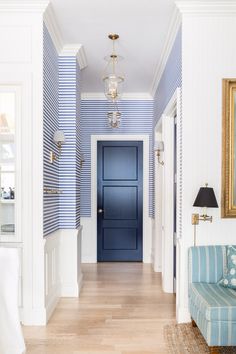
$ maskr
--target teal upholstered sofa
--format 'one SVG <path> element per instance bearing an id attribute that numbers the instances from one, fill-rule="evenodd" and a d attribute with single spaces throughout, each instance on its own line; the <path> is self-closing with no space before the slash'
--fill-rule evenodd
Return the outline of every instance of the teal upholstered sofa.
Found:
<path id="1" fill-rule="evenodd" d="M 193 324 L 196 324 L 204 337 L 212 353 L 217 353 L 217 348 L 212 348 L 219 346 L 236 346 L 236 290 L 222 287 L 218 283 L 222 277 L 226 269 L 226 246 L 201 246 L 199 247 L 191 247 L 189 251 L 189 305 L 191 316 L 193 320 Z"/>

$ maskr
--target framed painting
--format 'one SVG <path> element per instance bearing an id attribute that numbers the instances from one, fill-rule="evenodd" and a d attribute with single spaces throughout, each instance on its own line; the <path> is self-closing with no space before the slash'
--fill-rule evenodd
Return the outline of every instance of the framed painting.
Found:
<path id="1" fill-rule="evenodd" d="M 236 79 L 223 79 L 223 102 L 222 109 L 223 107 L 222 146 L 222 204 L 221 213 L 223 218 L 236 218 Z"/>

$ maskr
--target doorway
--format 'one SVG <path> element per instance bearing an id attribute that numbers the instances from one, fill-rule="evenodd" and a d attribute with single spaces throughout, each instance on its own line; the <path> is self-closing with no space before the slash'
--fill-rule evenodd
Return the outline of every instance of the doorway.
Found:
<path id="1" fill-rule="evenodd" d="M 97 148 L 97 214 L 97 260 L 101 262 L 106 261 L 142 261 L 143 230 L 143 143 L 140 141 L 99 141 Z"/>
<path id="2" fill-rule="evenodd" d="M 152 219 L 149 215 L 150 209 L 150 192 L 149 186 L 150 176 L 149 172 L 150 168 L 150 152 L 151 146 L 149 136 L 148 134 L 112 134 L 96 135 L 91 135 L 91 213 L 91 217 L 85 217 L 81 218 L 81 225 L 83 225 L 83 246 L 85 257 L 83 258 L 83 262 L 88 263 L 97 263 L 97 219 L 98 215 L 97 196 L 97 156 L 98 158 L 97 150 L 99 141 L 141 141 L 143 144 L 143 263 L 151 263 L 152 229 Z M 86 251 L 90 255 L 86 256 Z"/>
<path id="3" fill-rule="evenodd" d="M 161 257 L 162 277 L 162 282 L 163 290 L 168 293 L 176 292 L 178 285 L 178 263 L 179 261 L 178 246 L 180 219 L 179 217 L 180 213 L 180 176 L 179 142 L 180 126 L 179 122 L 180 118 L 180 92 L 178 88 L 165 109 L 161 118 L 157 124 L 155 130 L 155 139 L 164 142 L 164 150 L 160 158 L 165 162 L 161 165 L 156 158 L 155 164 L 156 180 L 155 178 L 156 201 L 156 213 L 155 218 L 156 222 L 155 229 L 156 240 L 155 254 L 157 261 L 160 255 L 157 251 L 161 245 L 162 251 Z M 157 269 L 158 264 L 155 265 Z"/>

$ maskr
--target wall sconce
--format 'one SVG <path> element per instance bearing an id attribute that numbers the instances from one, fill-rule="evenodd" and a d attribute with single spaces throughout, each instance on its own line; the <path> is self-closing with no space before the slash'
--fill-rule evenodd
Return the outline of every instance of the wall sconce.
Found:
<path id="1" fill-rule="evenodd" d="M 164 142 L 162 141 L 156 141 L 154 146 L 154 150 L 156 153 L 157 158 L 158 158 L 157 160 L 160 165 L 164 165 L 164 161 L 160 161 L 160 153 L 164 151 Z"/>
<path id="2" fill-rule="evenodd" d="M 200 220 L 201 221 L 207 221 L 212 222 L 213 218 L 212 217 L 207 215 L 207 208 L 218 208 L 218 204 L 215 195 L 213 188 L 209 188 L 207 183 L 206 182 L 205 187 L 201 187 L 194 202 L 193 206 L 196 207 L 202 207 L 203 211 L 202 215 L 196 214 L 197 213 L 192 214 L 192 225 L 194 225 L 194 246 L 196 246 L 196 225 L 198 225 Z"/>
<path id="3" fill-rule="evenodd" d="M 62 145 L 65 141 L 65 136 L 63 131 L 58 130 L 56 131 L 55 131 L 53 136 L 53 140 L 57 146 L 59 151 L 59 156 L 61 153 L 61 149 Z M 50 151 L 50 161 L 51 165 L 57 158 L 57 155 L 52 151 Z"/>
<path id="4" fill-rule="evenodd" d="M 85 162 L 84 154 L 82 152 L 81 154 L 80 157 L 81 155 L 80 160 L 80 166 L 82 169 L 83 165 L 84 161 Z"/>

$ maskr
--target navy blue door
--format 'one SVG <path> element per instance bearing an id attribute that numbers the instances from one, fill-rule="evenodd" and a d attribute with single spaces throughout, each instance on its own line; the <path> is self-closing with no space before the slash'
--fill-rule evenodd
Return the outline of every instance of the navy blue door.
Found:
<path id="1" fill-rule="evenodd" d="M 97 199 L 98 211 L 98 230 L 97 257 L 98 261 L 142 261 L 142 216 L 143 212 L 142 207 L 143 183 L 143 149 L 142 142 L 132 141 L 104 141 L 98 143 L 98 195 Z"/>

